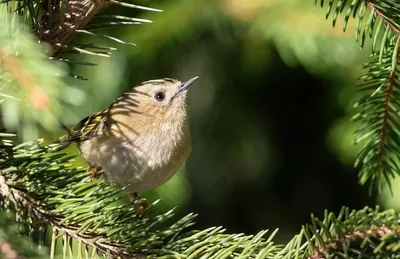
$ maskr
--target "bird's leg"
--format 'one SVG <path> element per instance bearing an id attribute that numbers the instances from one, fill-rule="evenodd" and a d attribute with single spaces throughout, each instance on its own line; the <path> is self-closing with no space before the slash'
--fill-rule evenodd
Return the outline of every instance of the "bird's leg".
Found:
<path id="1" fill-rule="evenodd" d="M 99 178 L 101 174 L 100 172 L 102 171 L 102 167 L 101 166 L 93 165 L 89 165 L 88 170 L 91 174 L 91 179 L 94 180 L 98 179 Z"/>
<path id="2" fill-rule="evenodd" d="M 134 203 L 138 202 L 138 208 L 139 214 L 144 214 L 146 212 L 147 206 L 148 206 L 146 201 L 145 199 L 141 199 L 136 191 L 134 194 L 133 192 L 134 202 Z"/>

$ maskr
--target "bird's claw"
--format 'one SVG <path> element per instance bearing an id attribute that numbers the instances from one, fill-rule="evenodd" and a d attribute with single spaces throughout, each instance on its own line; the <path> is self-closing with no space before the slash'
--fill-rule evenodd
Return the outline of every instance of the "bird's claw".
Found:
<path id="1" fill-rule="evenodd" d="M 134 204 L 137 206 L 139 214 L 142 215 L 146 214 L 148 205 L 146 199 L 143 199 L 138 196 L 138 193 L 134 193 Z"/>
<path id="2" fill-rule="evenodd" d="M 88 167 L 88 171 L 91 173 L 91 177 L 92 181 L 97 179 L 99 178 L 101 174 L 102 168 L 101 166 L 91 165 Z"/>

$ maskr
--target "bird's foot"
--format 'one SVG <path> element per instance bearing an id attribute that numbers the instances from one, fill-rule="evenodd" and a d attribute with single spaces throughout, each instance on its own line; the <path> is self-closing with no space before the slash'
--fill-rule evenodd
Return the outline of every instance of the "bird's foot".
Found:
<path id="1" fill-rule="evenodd" d="M 91 177 L 92 181 L 97 179 L 99 178 L 101 174 L 102 168 L 101 166 L 91 165 L 88 167 L 88 171 L 91 173 Z"/>
<path id="2" fill-rule="evenodd" d="M 146 200 L 142 198 L 139 197 L 138 193 L 135 192 L 133 196 L 134 198 L 134 204 L 136 205 L 140 215 L 146 214 L 148 205 Z"/>

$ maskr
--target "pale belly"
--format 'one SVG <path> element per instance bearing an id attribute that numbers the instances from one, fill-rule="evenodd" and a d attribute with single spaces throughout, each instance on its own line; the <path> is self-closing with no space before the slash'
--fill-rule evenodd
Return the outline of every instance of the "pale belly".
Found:
<path id="1" fill-rule="evenodd" d="M 112 138 L 107 140 L 98 140 L 96 138 L 82 142 L 79 148 L 82 156 L 89 164 L 103 167 L 105 179 L 122 187 L 127 186 L 127 191 L 131 193 L 136 192 L 144 192 L 155 188 L 164 183 L 174 175 L 184 163 L 188 157 L 190 152 L 190 139 L 182 142 L 181 145 L 173 145 L 166 143 L 159 145 L 153 149 L 140 148 L 116 138 Z"/>

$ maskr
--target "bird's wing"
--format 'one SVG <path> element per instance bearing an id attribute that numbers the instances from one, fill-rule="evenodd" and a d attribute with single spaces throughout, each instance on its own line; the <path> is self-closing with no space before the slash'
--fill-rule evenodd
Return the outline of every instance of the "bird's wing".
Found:
<path id="1" fill-rule="evenodd" d="M 82 120 L 75 126 L 68 130 L 69 132 L 59 138 L 56 142 L 60 146 L 55 150 L 58 151 L 66 147 L 73 142 L 78 142 L 92 138 L 99 135 L 107 124 L 108 117 L 108 109 L 99 112 L 87 117 Z"/>
<path id="2" fill-rule="evenodd" d="M 86 140 L 96 136 L 98 136 L 103 133 L 107 124 L 107 121 L 110 120 L 109 115 L 109 109 L 106 109 L 106 110 L 96 113 L 86 118 L 79 123 L 80 125 L 80 140 Z"/>

